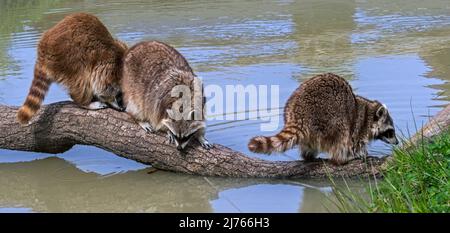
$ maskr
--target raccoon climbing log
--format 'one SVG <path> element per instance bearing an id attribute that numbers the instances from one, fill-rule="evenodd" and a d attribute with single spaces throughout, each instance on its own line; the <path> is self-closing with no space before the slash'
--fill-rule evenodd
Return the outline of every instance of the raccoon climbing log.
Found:
<path id="1" fill-rule="evenodd" d="M 90 111 L 77 107 L 73 102 L 59 102 L 44 106 L 31 121 L 29 126 L 20 126 L 15 119 L 18 107 L 0 105 L 0 148 L 15 150 L 54 153 L 61 153 L 68 150 L 75 144 L 90 145 L 107 150 L 119 156 L 147 164 L 159 169 L 190 174 L 210 176 L 261 178 L 288 178 L 311 177 L 325 177 L 328 173 L 335 176 L 365 176 L 377 174 L 385 159 L 369 157 L 367 164 L 361 160 L 355 160 L 343 166 L 334 166 L 327 160 L 320 160 L 312 162 L 292 161 L 279 161 L 275 162 L 252 158 L 223 146 L 216 144 L 214 148 L 206 150 L 197 145 L 193 148 L 189 147 L 183 155 L 174 146 L 167 143 L 167 139 L 164 134 L 148 134 L 125 113 L 107 109 L 96 111 Z M 447 123 L 450 115 L 447 114 Z"/>

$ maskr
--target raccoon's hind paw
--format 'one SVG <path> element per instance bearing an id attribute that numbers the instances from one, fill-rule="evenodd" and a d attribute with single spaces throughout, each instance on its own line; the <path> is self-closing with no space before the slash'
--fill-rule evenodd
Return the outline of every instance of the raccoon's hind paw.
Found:
<path id="1" fill-rule="evenodd" d="M 107 108 L 108 106 L 107 104 L 99 101 L 94 101 L 96 102 L 91 102 L 89 105 L 85 106 L 83 106 L 83 108 L 91 110 L 98 110 Z"/>
<path id="2" fill-rule="evenodd" d="M 111 108 L 120 112 L 124 112 L 125 110 L 125 108 L 121 106 L 117 103 L 115 102 L 113 102 L 109 104 Z"/>
<path id="3" fill-rule="evenodd" d="M 148 133 L 153 133 L 154 131 L 154 130 L 151 125 L 147 122 L 138 122 L 139 125 Z"/>
<path id="4" fill-rule="evenodd" d="M 350 157 L 340 158 L 333 158 L 333 156 L 330 160 L 330 162 L 336 166 L 341 166 L 346 164 L 353 160 L 358 159 L 356 156 L 348 156 Z"/>

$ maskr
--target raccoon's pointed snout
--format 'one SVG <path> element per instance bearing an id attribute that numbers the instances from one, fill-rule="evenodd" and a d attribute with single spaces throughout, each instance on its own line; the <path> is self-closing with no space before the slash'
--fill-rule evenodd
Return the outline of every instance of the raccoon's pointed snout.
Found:
<path id="1" fill-rule="evenodd" d="M 184 137 L 180 138 L 176 137 L 175 140 L 175 142 L 177 150 L 181 151 L 185 150 L 185 149 L 189 143 L 192 137 L 190 136 L 188 137 Z"/>
<path id="2" fill-rule="evenodd" d="M 386 143 L 395 145 L 399 144 L 399 141 L 397 137 L 394 129 L 392 128 L 390 128 L 385 131 L 380 133 L 376 138 L 377 139 L 381 140 Z"/>
<path id="3" fill-rule="evenodd" d="M 177 150 L 179 151 L 183 151 L 184 149 L 183 145 L 178 138 L 175 137 L 174 140 L 175 145 Z"/>
<path id="4" fill-rule="evenodd" d="M 396 137 L 390 138 L 383 137 L 380 139 L 386 143 L 394 145 L 398 145 L 399 143 L 398 139 Z"/>
<path id="5" fill-rule="evenodd" d="M 391 144 L 396 145 L 400 144 L 399 143 L 399 139 L 398 141 L 397 137 L 393 137 L 395 138 L 393 139 Z"/>

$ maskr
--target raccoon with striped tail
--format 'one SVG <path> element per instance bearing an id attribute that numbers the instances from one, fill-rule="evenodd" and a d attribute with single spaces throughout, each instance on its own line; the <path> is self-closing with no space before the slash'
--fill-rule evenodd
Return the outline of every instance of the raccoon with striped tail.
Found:
<path id="1" fill-rule="evenodd" d="M 287 101 L 284 112 L 285 127 L 276 135 L 268 137 L 260 136 L 252 138 L 248 145 L 249 150 L 256 153 L 262 153 L 283 152 L 296 146 L 300 147 L 301 155 L 304 160 L 313 160 L 321 152 L 327 152 L 331 157 L 331 161 L 336 164 L 344 164 L 353 159 L 367 156 L 367 146 L 370 141 L 378 139 L 390 144 L 398 144 L 393 121 L 386 106 L 377 101 L 368 99 L 355 95 L 351 87 L 346 80 L 332 73 L 318 75 L 302 83 Z"/>
<path id="2" fill-rule="evenodd" d="M 17 116 L 18 123 L 27 124 L 40 107 L 50 86 L 54 82 L 64 86 L 75 103 L 84 108 L 93 110 L 105 108 L 109 106 L 122 111 L 119 101 L 121 96 L 120 81 L 123 56 L 127 49 L 126 44 L 113 38 L 107 29 L 97 17 L 84 13 L 74 13 L 66 17 L 43 34 L 38 45 L 37 59 L 34 70 L 34 77 L 29 92 L 23 105 L 19 110 Z"/>
<path id="3" fill-rule="evenodd" d="M 155 41 L 145 41 L 137 44 L 130 48 L 126 54 L 124 60 L 122 83 L 123 98 L 126 112 L 130 114 L 144 130 L 150 133 L 156 131 L 166 131 L 170 142 L 175 144 L 178 150 L 184 150 L 188 144 L 195 138 L 204 148 L 208 149 L 212 146 L 205 137 L 205 114 L 204 107 L 205 101 L 203 95 L 203 87 L 186 60 L 177 50 L 170 46 L 161 42 Z M 179 91 L 183 91 L 180 98 Z"/>

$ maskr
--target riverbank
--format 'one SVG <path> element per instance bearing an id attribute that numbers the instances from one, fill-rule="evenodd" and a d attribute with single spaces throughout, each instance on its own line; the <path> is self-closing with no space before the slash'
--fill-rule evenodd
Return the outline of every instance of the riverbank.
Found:
<path id="1" fill-rule="evenodd" d="M 448 123 L 450 107 L 449 105 L 422 129 L 419 134 L 404 143 L 411 146 L 398 148 L 393 151 L 392 158 L 387 162 L 384 170 L 382 173 L 383 179 L 371 179 L 366 190 L 368 194 L 368 198 L 361 198 L 355 194 L 351 194 L 351 190 L 336 190 L 337 201 L 336 203 L 340 210 L 346 212 L 378 212 L 397 213 L 401 212 L 424 213 L 450 213 L 450 128 Z M 435 133 L 430 133 L 432 128 Z"/>
<path id="2" fill-rule="evenodd" d="M 450 212 L 450 133 L 447 129 L 446 131 L 437 136 L 430 142 L 423 141 L 413 148 L 395 150 L 393 160 L 389 161 L 387 168 L 383 173 L 385 178 L 372 189 L 370 194 L 372 198 L 369 207 L 369 212 L 420 212 L 424 213 L 437 212 Z"/>

